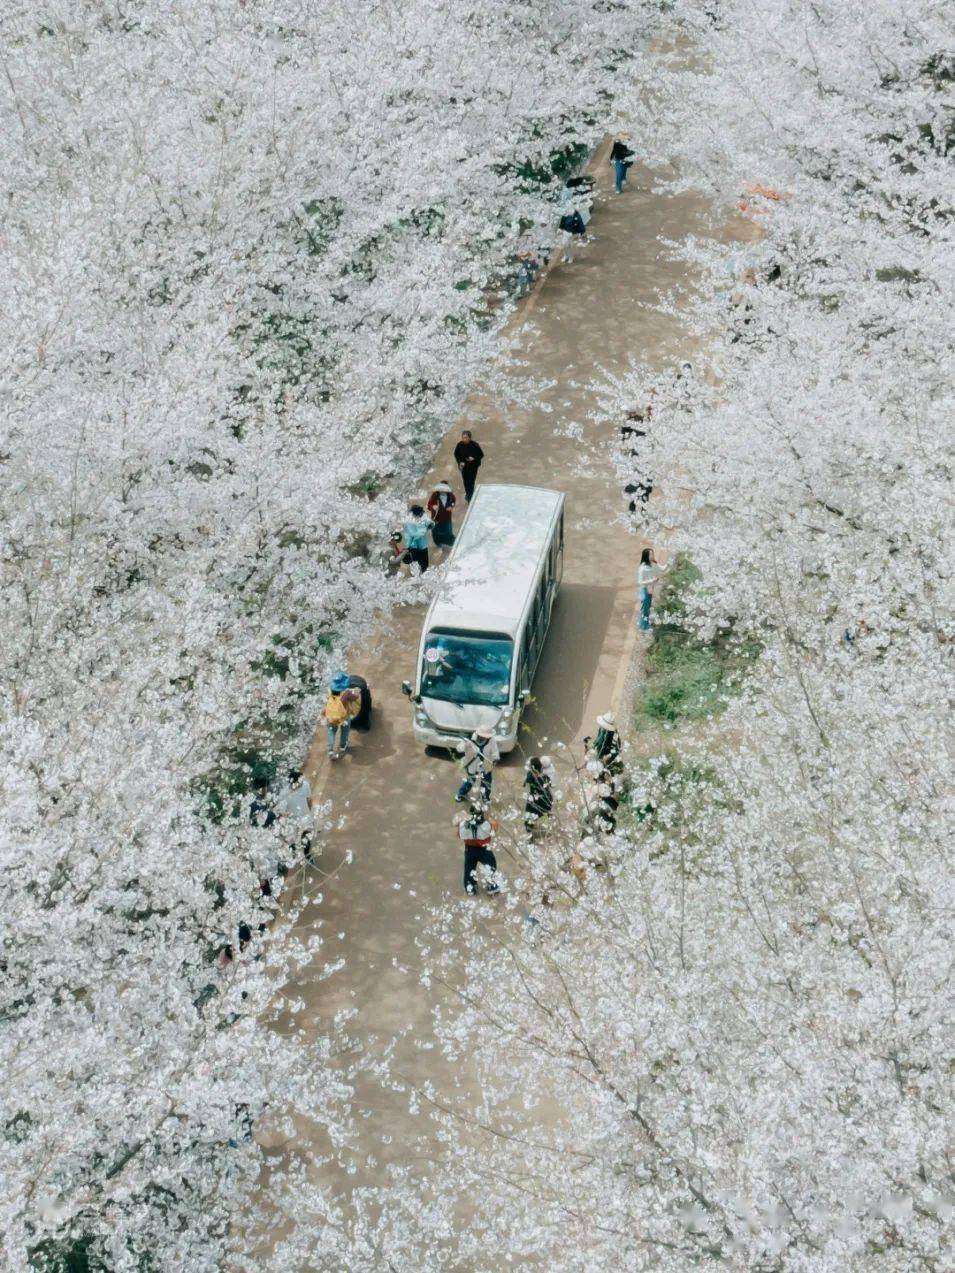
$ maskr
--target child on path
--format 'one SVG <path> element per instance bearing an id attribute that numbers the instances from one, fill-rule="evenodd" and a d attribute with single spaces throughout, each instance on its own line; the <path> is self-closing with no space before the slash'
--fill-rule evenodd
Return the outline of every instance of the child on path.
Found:
<path id="1" fill-rule="evenodd" d="M 382 549 L 381 558 L 385 574 L 391 576 L 398 574 L 401 570 L 402 565 L 410 565 L 411 559 L 406 550 L 401 530 L 397 528 L 390 533 L 387 545 Z"/>

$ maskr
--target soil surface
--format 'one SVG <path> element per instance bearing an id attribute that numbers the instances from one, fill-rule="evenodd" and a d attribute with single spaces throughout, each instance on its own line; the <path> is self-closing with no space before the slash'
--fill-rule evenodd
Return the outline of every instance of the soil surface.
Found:
<path id="1" fill-rule="evenodd" d="M 549 486 L 566 492 L 564 576 L 525 721 L 525 742 L 496 771 L 494 797 L 499 802 L 520 788 L 524 758 L 539 751 L 559 756 L 555 743 L 578 744 L 619 690 L 621 661 L 633 646 L 639 541 L 625 525 L 626 503 L 611 455 L 617 427 L 592 423 L 601 372 L 619 373 L 636 357 L 663 371 L 693 357 L 694 345 L 675 319 L 655 308 L 665 292 L 690 281 L 685 264 L 675 260 L 662 241 L 712 233 L 702 197 L 646 194 L 650 174 L 635 166 L 623 195 L 614 195 L 607 142 L 590 165 L 599 184 L 588 242 L 576 246 L 573 264 L 554 263 L 507 328 L 523 366 L 511 371 L 518 380 L 531 375 L 546 383 L 530 409 L 517 409 L 476 393 L 466 416 L 446 437 L 421 493 L 443 477 L 451 481 L 463 504 L 461 482 L 450 455 L 462 427 L 470 427 L 486 453 L 480 480 Z M 327 835 L 318 875 L 328 873 L 320 898 L 302 918 L 323 937 L 322 957 L 291 988 L 305 1004 L 295 1023 L 314 1036 L 325 1035 L 336 1012 L 354 1011 L 349 1030 L 366 1054 L 373 1057 L 404 1031 L 396 1052 L 398 1071 L 447 1089 L 468 1079 L 427 1046 L 436 991 L 420 986 L 417 942 L 430 908 L 462 895 L 462 853 L 452 825 L 457 769 L 444 753 L 427 754 L 412 738 L 410 706 L 399 685 L 412 677 L 424 608 L 407 606 L 350 661 L 350 670 L 367 677 L 376 701 L 372 730 L 353 736 L 352 753 L 332 766 L 325 759 L 324 730 L 319 731 L 308 763 L 318 795 L 332 800 L 343 825 Z M 359 1139 L 340 1161 L 354 1170 L 338 1178 L 345 1191 L 380 1181 L 388 1161 L 418 1164 L 425 1175 L 439 1152 L 427 1112 L 410 1115 L 406 1098 L 367 1078 L 356 1087 Z M 343 971 L 321 980 L 317 965 L 343 958 Z M 320 1134 L 313 1128 L 301 1127 L 301 1138 Z"/>

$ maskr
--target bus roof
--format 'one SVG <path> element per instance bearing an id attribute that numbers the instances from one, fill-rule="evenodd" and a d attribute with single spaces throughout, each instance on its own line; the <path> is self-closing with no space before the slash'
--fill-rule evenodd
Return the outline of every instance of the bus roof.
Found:
<path id="1" fill-rule="evenodd" d="M 528 598 L 551 539 L 564 499 L 562 492 L 520 485 L 484 484 L 478 487 L 450 557 L 446 577 L 431 606 L 424 631 L 444 627 L 499 632 L 516 635 Z"/>

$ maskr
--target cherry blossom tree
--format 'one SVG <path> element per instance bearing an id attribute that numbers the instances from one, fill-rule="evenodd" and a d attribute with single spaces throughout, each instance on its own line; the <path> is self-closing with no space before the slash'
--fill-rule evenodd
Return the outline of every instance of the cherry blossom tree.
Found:
<path id="1" fill-rule="evenodd" d="M 277 1030 L 285 971 L 315 954 L 290 902 L 272 928 L 282 834 L 249 825 L 249 783 L 302 758 L 328 672 L 395 595 L 374 552 L 431 452 L 495 350 L 512 262 L 524 236 L 552 239 L 560 168 L 594 145 L 619 82 L 615 69 L 643 30 L 642 10 L 570 0 L 523 3 L 235 3 L 128 5 L 119 0 L 10 2 L 2 13 L 2 266 L 3 523 L 2 1082 L 3 1250 L 8 1267 L 198 1268 L 218 1266 L 237 1243 L 234 1220 L 262 1180 L 261 1127 L 298 1114 L 326 1125 L 332 1147 L 348 1134 L 348 1074 L 323 1065 L 335 1040 L 286 1038 Z M 263 1207 L 301 1226 L 274 1259 L 359 1267 L 355 1231 L 293 1155 L 284 1173 L 273 1163 Z"/>
<path id="2" fill-rule="evenodd" d="M 932 4 L 807 4 L 794 0 L 673 4 L 673 49 L 652 69 L 635 68 L 634 144 L 676 189 L 704 189 L 714 200 L 714 236 L 681 246 L 702 286 L 660 303 L 695 315 L 693 364 L 666 370 L 636 363 L 606 388 L 606 418 L 621 424 L 625 409 L 651 409 L 633 458 L 629 441 L 620 476 L 656 488 L 634 519 L 657 548 L 688 556 L 702 576 L 681 599 L 678 622 L 703 640 L 716 634 L 760 649 L 744 686 L 707 722 L 633 751 L 628 814 L 579 878 L 562 831 L 517 871 L 505 903 L 440 916 L 427 943 L 429 975 L 450 985 L 459 1006 L 441 1009 L 439 1027 L 449 1056 L 472 1059 L 479 1077 L 451 1093 L 426 1091 L 448 1136 L 448 1172 L 472 1198 L 478 1215 L 460 1240 L 461 1256 L 484 1268 L 550 1251 L 557 1267 L 679 1269 L 704 1262 L 763 1269 L 941 1269 L 951 1263 L 952 834 L 947 760 L 951 753 L 951 464 L 953 280 L 951 173 L 953 44 L 949 16 Z"/>

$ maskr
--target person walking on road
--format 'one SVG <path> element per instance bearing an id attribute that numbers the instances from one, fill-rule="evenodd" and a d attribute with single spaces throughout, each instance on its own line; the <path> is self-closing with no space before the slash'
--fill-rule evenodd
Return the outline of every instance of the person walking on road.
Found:
<path id="1" fill-rule="evenodd" d="M 416 502 L 409 506 L 409 515 L 404 525 L 403 530 L 406 548 L 412 564 L 418 564 L 420 573 L 424 573 L 429 567 L 428 534 L 433 526 L 431 519 L 426 516 L 424 507 Z"/>
<path id="2" fill-rule="evenodd" d="M 544 763 L 547 757 L 533 756 L 528 760 L 525 771 L 524 786 L 526 790 L 524 821 L 528 830 L 553 811 L 553 797 L 552 766 L 549 773 Z"/>
<path id="3" fill-rule="evenodd" d="M 456 505 L 456 498 L 448 481 L 439 481 L 427 502 L 427 512 L 433 523 L 432 530 L 432 538 L 435 546 L 441 548 L 445 556 L 453 545 L 455 537 L 453 526 L 453 511 Z"/>
<path id="4" fill-rule="evenodd" d="M 492 780 L 492 765 L 500 760 L 500 750 L 492 729 L 483 729 L 474 732 L 471 738 L 461 741 L 456 745 L 461 758 L 463 778 L 455 798 L 458 803 L 463 802 L 479 783 L 484 800 L 490 799 Z"/>
<path id="5" fill-rule="evenodd" d="M 344 673 L 338 673 L 332 679 L 329 694 L 321 714 L 326 724 L 328 741 L 327 748 L 329 759 L 336 760 L 347 752 L 350 732 L 353 702 L 349 697 L 349 677 Z"/>
<path id="6" fill-rule="evenodd" d="M 637 577 L 637 582 L 640 589 L 640 601 L 639 626 L 642 631 L 648 631 L 651 626 L 650 615 L 653 597 L 653 589 L 657 580 L 670 567 L 657 563 L 652 549 L 648 547 L 643 549 Z"/>
<path id="7" fill-rule="evenodd" d="M 496 857 L 490 847 L 495 831 L 495 825 L 486 815 L 485 806 L 476 802 L 470 806 L 467 814 L 457 819 L 458 835 L 464 846 L 464 867 L 463 882 L 466 893 L 473 895 L 477 893 L 479 884 L 476 872 L 482 864 L 495 873 L 497 869 Z M 499 892 L 499 886 L 492 880 L 485 885 L 489 895 Z"/>
<path id="8" fill-rule="evenodd" d="M 626 135 L 620 134 L 614 141 L 610 154 L 610 161 L 614 166 L 616 194 L 621 194 L 627 178 L 628 171 L 634 160 L 634 153 L 626 143 Z"/>
<path id="9" fill-rule="evenodd" d="M 474 440 L 471 431 L 465 430 L 454 450 L 454 458 L 461 473 L 463 482 L 466 502 L 470 503 L 473 496 L 477 473 L 484 457 L 483 451 L 479 444 Z"/>

